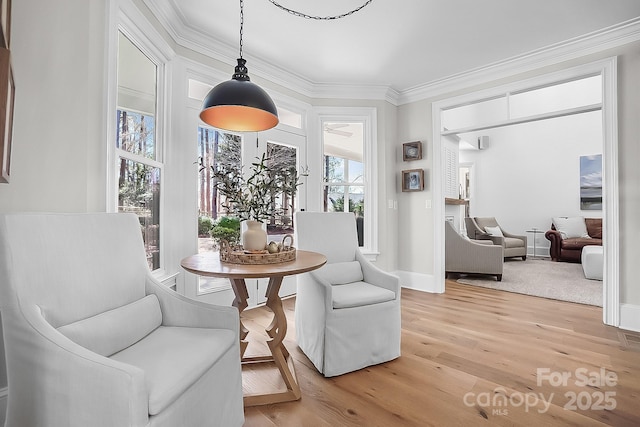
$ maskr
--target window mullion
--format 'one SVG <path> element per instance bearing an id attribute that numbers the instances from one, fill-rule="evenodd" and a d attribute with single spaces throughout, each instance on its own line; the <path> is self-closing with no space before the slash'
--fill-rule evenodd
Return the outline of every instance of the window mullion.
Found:
<path id="1" fill-rule="evenodd" d="M 157 168 L 162 169 L 164 163 L 142 156 L 117 148 L 116 149 L 116 155 L 122 158 L 140 163 Z"/>

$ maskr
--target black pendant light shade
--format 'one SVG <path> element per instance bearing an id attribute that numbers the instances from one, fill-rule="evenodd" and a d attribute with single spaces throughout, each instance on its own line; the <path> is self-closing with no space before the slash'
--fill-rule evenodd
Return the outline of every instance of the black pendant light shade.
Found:
<path id="1" fill-rule="evenodd" d="M 262 131 L 275 127 L 279 121 L 276 107 L 274 102 L 264 90 L 250 81 L 247 67 L 245 66 L 246 60 L 239 58 L 232 79 L 219 84 L 212 89 L 205 98 L 200 116 L 202 121 L 214 127 L 221 129 L 240 132 L 255 131 Z"/>

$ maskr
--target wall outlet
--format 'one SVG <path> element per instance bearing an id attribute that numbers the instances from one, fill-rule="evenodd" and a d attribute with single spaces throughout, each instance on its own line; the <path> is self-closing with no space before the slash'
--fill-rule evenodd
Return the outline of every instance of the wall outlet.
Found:
<path id="1" fill-rule="evenodd" d="M 431 209 L 432 207 L 432 201 L 431 199 L 427 199 L 425 205 L 426 209 Z"/>

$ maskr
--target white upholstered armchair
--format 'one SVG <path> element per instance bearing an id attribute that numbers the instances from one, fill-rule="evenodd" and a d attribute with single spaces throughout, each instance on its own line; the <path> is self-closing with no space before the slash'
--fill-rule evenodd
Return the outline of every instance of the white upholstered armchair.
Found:
<path id="1" fill-rule="evenodd" d="M 192 301 L 164 287 L 151 276 L 146 260 L 139 221 L 133 214 L 0 214 L 0 295 L 8 375 L 7 427 L 69 426 L 240 426 L 244 423 L 239 344 L 239 320 L 236 308 L 213 306 Z"/>
<path id="2" fill-rule="evenodd" d="M 318 252 L 327 256 L 327 264 L 318 270 L 298 275 L 295 321 L 298 345 L 319 371 L 326 377 L 336 376 L 400 357 L 401 318 L 400 301 L 400 283 L 397 277 L 384 272 L 365 259 L 358 247 L 355 216 L 351 213 L 297 212 L 295 220 L 296 240 L 299 249 Z"/>

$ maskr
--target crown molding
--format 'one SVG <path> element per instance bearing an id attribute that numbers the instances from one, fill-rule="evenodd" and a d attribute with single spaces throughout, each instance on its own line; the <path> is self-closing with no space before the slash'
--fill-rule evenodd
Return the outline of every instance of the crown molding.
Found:
<path id="1" fill-rule="evenodd" d="M 250 74 L 296 92 L 309 98 L 356 99 L 383 100 L 397 106 L 438 96 L 461 89 L 485 83 L 602 51 L 640 40 L 640 17 L 607 28 L 551 45 L 484 66 L 472 69 L 429 82 L 401 91 L 386 86 L 356 85 L 344 83 L 335 84 L 310 81 L 304 77 L 262 59 L 256 55 L 249 55 L 248 64 Z M 230 66 L 230 71 L 236 65 L 237 48 L 202 34 L 187 25 L 184 18 L 175 11 L 170 2 L 159 2 L 151 0 L 143 0 L 145 4 L 156 17 L 176 44 L 212 58 Z"/>
<path id="2" fill-rule="evenodd" d="M 386 86 L 320 83 L 312 82 L 304 77 L 286 70 L 281 67 L 264 60 L 257 56 L 249 55 L 247 66 L 251 76 L 255 76 L 292 90 L 304 96 L 311 98 L 356 99 L 384 100 L 396 105 L 400 96 L 398 92 Z M 186 24 L 184 16 L 178 14 L 169 2 L 159 2 L 148 0 L 144 0 L 145 4 L 165 29 L 176 44 L 217 60 L 230 66 L 229 77 L 236 64 L 236 58 L 238 54 L 237 47 L 223 43 L 213 38 L 204 35 Z"/>
<path id="3" fill-rule="evenodd" d="M 530 71 L 540 68 L 600 52 L 640 40 L 640 17 L 597 31 L 504 60 L 456 74 L 400 92 L 399 105 L 442 95 L 449 92 Z"/>
<path id="4" fill-rule="evenodd" d="M 313 85 L 313 98 L 351 99 L 384 100 L 396 105 L 400 97 L 400 93 L 387 86 L 340 84 L 318 83 Z"/>

